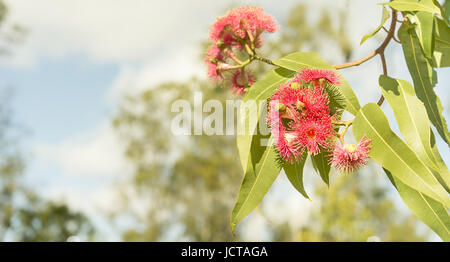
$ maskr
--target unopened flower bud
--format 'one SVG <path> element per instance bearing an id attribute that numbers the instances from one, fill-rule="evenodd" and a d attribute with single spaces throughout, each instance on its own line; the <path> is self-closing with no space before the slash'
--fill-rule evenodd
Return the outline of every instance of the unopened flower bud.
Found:
<path id="1" fill-rule="evenodd" d="M 290 86 L 292 89 L 296 89 L 300 88 L 300 84 L 296 82 L 293 82 L 293 84 L 292 82 Z"/>
<path id="2" fill-rule="evenodd" d="M 218 40 L 216 44 L 220 49 L 222 49 L 227 45 L 223 42 L 225 41 L 219 40 Z"/>
<path id="3" fill-rule="evenodd" d="M 216 58 L 211 58 L 208 60 L 212 63 L 217 64 L 218 63 L 218 59 Z"/>
<path id="4" fill-rule="evenodd" d="M 302 102 L 298 100 L 297 99 L 296 107 L 300 112 L 305 106 L 306 105 Z"/>

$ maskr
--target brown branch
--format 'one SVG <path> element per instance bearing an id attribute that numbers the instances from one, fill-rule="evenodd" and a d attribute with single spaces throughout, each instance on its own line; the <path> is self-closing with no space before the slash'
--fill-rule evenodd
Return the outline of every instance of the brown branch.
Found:
<path id="1" fill-rule="evenodd" d="M 334 65 L 332 66 L 336 69 L 341 69 L 350 67 L 355 66 L 357 66 L 369 60 L 377 54 L 377 53 L 378 52 L 374 51 L 367 56 L 358 60 L 357 60 L 350 62 L 338 65 Z"/>
<path id="2" fill-rule="evenodd" d="M 397 12 L 394 10 L 392 10 L 392 18 L 390 27 L 389 32 L 385 40 L 382 44 L 377 50 L 377 51 L 380 56 L 381 61 L 382 63 L 383 73 L 386 77 L 387 75 L 387 68 L 384 51 L 390 40 L 394 38 L 395 29 L 397 21 Z M 384 96 L 382 95 L 381 95 L 377 103 L 380 107 L 383 104 L 384 100 Z"/>
<path id="3" fill-rule="evenodd" d="M 253 54 L 255 55 L 251 55 L 251 58 L 258 60 L 271 65 L 275 65 L 271 60 L 263 57 L 257 56 L 259 55 Z"/>
<path id="4" fill-rule="evenodd" d="M 387 68 L 384 52 L 383 52 L 379 54 L 380 56 L 380 57 L 382 64 L 383 71 L 383 75 L 387 76 Z M 383 104 L 384 100 L 385 99 L 383 95 L 381 95 L 377 103 L 380 107 Z"/>
<path id="5" fill-rule="evenodd" d="M 358 66 L 363 63 L 369 60 L 378 54 L 384 53 L 384 51 L 386 47 L 394 36 L 397 19 L 397 12 L 394 10 L 392 10 L 392 15 L 391 24 L 387 35 L 382 44 L 374 51 L 365 57 L 354 61 L 338 65 L 336 65 L 332 66 L 336 69 L 341 69 L 350 67 L 354 66 Z"/>

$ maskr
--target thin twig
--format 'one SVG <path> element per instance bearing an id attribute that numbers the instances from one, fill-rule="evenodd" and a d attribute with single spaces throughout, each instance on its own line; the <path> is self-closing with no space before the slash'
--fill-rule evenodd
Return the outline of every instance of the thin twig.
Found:
<path id="1" fill-rule="evenodd" d="M 384 52 L 383 52 L 379 54 L 380 56 L 380 57 L 382 64 L 383 71 L 383 75 L 387 76 L 387 68 Z M 383 104 L 384 100 L 384 96 L 382 95 L 381 95 L 377 103 L 380 107 Z"/>
<path id="2" fill-rule="evenodd" d="M 338 65 L 336 65 L 332 66 L 336 69 L 341 69 L 359 65 L 369 60 L 375 56 L 376 55 L 382 53 L 390 41 L 393 37 L 394 36 L 397 19 L 397 12 L 394 10 L 392 10 L 392 17 L 391 24 L 389 29 L 388 34 L 383 42 L 376 50 L 372 52 L 367 56 L 358 60 Z"/>
<path id="3" fill-rule="evenodd" d="M 227 51 L 226 52 L 229 57 L 234 61 L 240 65 L 242 65 L 244 62 L 237 58 L 231 50 L 227 49 Z"/>
<path id="4" fill-rule="evenodd" d="M 378 52 L 374 51 L 367 56 L 358 60 L 357 60 L 350 62 L 338 65 L 336 65 L 332 66 L 336 69 L 341 69 L 350 67 L 355 66 L 357 66 L 369 60 L 377 54 L 377 53 Z"/>
<path id="5" fill-rule="evenodd" d="M 391 38 L 395 41 L 396 41 L 396 42 L 401 44 L 400 39 L 399 41 L 395 35 Z"/>
<path id="6" fill-rule="evenodd" d="M 264 62 L 271 65 L 275 65 L 271 60 L 263 57 L 258 56 L 258 55 L 255 54 L 251 56 L 251 58 Z"/>

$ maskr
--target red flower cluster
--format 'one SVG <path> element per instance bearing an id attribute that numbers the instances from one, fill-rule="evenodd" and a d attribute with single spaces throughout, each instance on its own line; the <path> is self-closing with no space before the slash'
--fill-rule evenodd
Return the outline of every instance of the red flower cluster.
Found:
<path id="1" fill-rule="evenodd" d="M 356 171 L 367 164 L 367 161 L 369 157 L 368 153 L 371 148 L 369 143 L 372 142 L 364 137 L 362 137 L 360 141 L 357 145 L 351 144 L 346 144 L 342 146 L 337 145 L 333 153 L 333 156 L 329 163 L 334 167 L 342 171 L 342 172 L 351 173 Z"/>
<path id="2" fill-rule="evenodd" d="M 223 72 L 231 70 L 237 70 L 241 68 L 242 63 L 237 57 L 235 52 L 239 52 L 243 50 L 246 45 L 250 48 L 256 48 L 260 46 L 262 42 L 261 34 L 264 32 L 273 32 L 277 30 L 278 26 L 272 16 L 265 14 L 262 8 L 247 6 L 237 8 L 228 12 L 225 16 L 219 18 L 211 25 L 210 32 L 210 38 L 214 43 L 208 48 L 205 60 L 208 67 L 208 76 L 216 81 L 223 80 Z M 254 81 L 254 77 L 247 71 L 243 74 L 240 72 L 236 71 L 231 80 L 231 87 L 236 94 L 242 94 L 246 87 L 250 86 Z M 231 60 L 239 64 L 233 65 L 229 63 Z M 246 82 L 241 80 L 247 80 Z"/>
<path id="3" fill-rule="evenodd" d="M 305 150 L 314 155 L 319 153 L 321 149 L 329 150 L 334 146 L 333 138 L 335 134 L 333 122 L 334 116 L 330 116 L 329 102 L 329 98 L 322 84 L 312 84 L 311 81 L 323 79 L 331 83 L 328 78 L 332 79 L 334 83 L 338 83 L 338 77 L 332 70 L 303 69 L 292 79 L 275 92 L 270 99 L 268 117 L 268 124 L 276 140 L 276 147 L 280 155 L 283 160 L 291 163 L 300 159 Z M 310 75 L 314 72 L 314 78 L 308 77 L 304 77 Z"/>
<path id="4" fill-rule="evenodd" d="M 259 39 L 262 32 L 266 31 L 269 32 L 275 32 L 278 28 L 278 26 L 271 15 L 265 14 L 262 8 L 251 6 L 243 6 L 230 11 L 224 16 L 217 19 L 210 29 L 210 39 L 216 42 L 221 40 L 226 45 L 242 48 L 243 40 L 249 40 L 245 38 L 252 37 L 255 39 Z"/>

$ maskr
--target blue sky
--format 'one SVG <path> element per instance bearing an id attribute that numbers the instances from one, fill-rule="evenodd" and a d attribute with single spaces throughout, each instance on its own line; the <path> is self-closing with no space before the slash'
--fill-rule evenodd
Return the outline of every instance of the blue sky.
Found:
<path id="1" fill-rule="evenodd" d="M 2 85 L 10 85 L 16 88 L 16 96 L 14 100 L 14 104 L 17 119 L 21 122 L 25 122 L 32 127 L 33 132 L 32 137 L 50 142 L 60 141 L 66 137 L 74 135 L 93 126 L 109 114 L 110 108 L 104 98 L 104 94 L 111 85 L 118 70 L 117 65 L 97 65 L 92 63 L 84 55 L 67 57 L 63 59 L 53 58 L 45 58 L 39 61 L 39 66 L 21 69 L 15 68 L 2 68 Z"/>
<path id="2" fill-rule="evenodd" d="M 130 171 L 122 156 L 121 146 L 109 124 L 116 110 L 121 93 L 133 93 L 165 80 L 184 80 L 193 75 L 204 77 L 204 68 L 198 61 L 198 44 L 206 38 L 208 25 L 232 3 L 247 3 L 260 5 L 282 22 L 290 6 L 301 1 L 283 1 L 283 6 L 275 1 L 190 1 L 98 0 L 94 1 L 84 0 L 73 1 L 65 0 L 8 0 L 11 11 L 9 20 L 25 27 L 29 32 L 22 44 L 14 48 L 12 57 L 3 58 L 0 62 L 0 87 L 10 86 L 16 88 L 13 103 L 16 120 L 32 132 L 24 138 L 24 148 L 28 155 L 27 180 L 49 198 L 56 199 L 64 198 L 74 207 L 95 215 L 95 210 L 99 207 L 110 210 L 112 196 L 111 185 L 117 177 L 125 177 Z M 312 8 L 317 11 L 323 4 L 336 6 L 357 5 L 349 10 L 348 23 L 351 40 L 356 49 L 355 57 L 364 56 L 378 44 L 374 39 L 368 41 L 362 47 L 358 46 L 360 38 L 379 22 L 381 10 L 372 0 L 332 1 L 314 1 Z M 360 98 L 363 104 L 378 98 L 377 77 L 373 72 L 381 70 L 378 59 L 353 70 L 346 69 L 342 72 L 356 90 L 366 90 Z M 410 80 L 399 46 L 387 50 L 392 56 L 389 69 L 393 76 Z M 445 89 L 450 82 L 448 69 L 439 70 L 439 83 L 436 90 L 445 105 L 449 104 L 449 97 Z M 440 142 L 440 148 L 445 160 L 449 162 L 448 148 Z M 324 57 L 333 58 L 333 54 L 324 53 Z M 448 106 L 445 114 L 448 120 Z M 367 8 L 371 4 L 375 8 Z"/>

